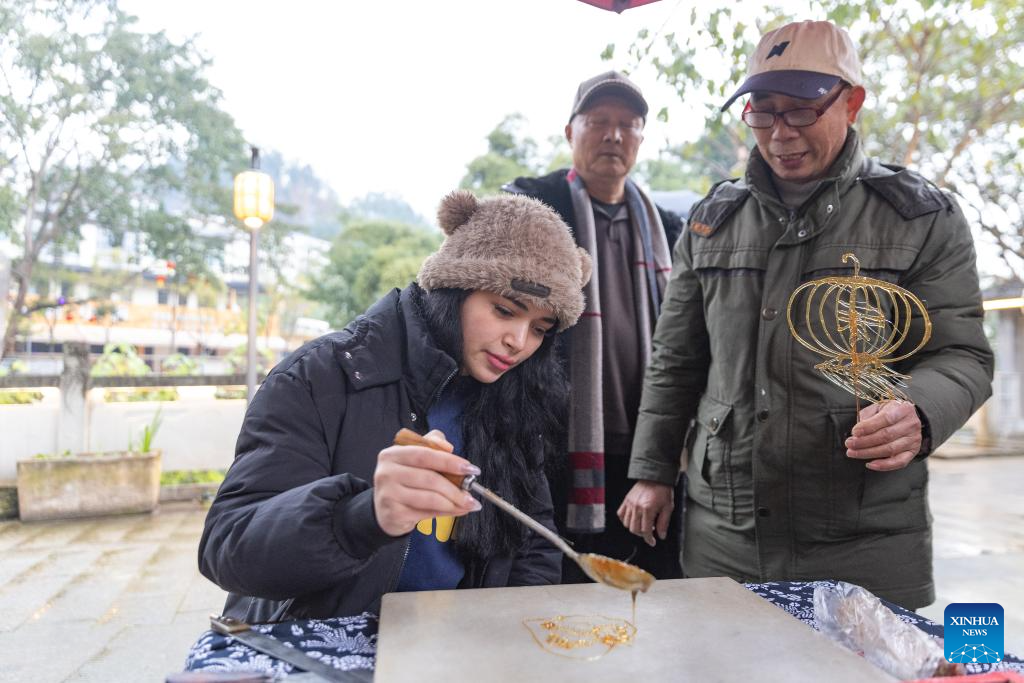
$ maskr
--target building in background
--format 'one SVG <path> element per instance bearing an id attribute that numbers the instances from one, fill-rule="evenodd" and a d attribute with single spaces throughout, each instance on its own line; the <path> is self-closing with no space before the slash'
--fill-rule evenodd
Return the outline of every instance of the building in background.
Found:
<path id="1" fill-rule="evenodd" d="M 18 337 L 14 354 L 3 362 L 21 359 L 30 374 L 60 372 L 64 342 L 85 341 L 92 355 L 100 355 L 107 343 L 128 343 L 154 370 L 165 357 L 178 353 L 193 358 L 202 373 L 231 372 L 229 357 L 235 349 L 246 345 L 248 243 L 246 234 L 230 226 L 204 226 L 203 234 L 225 238 L 224 252 L 207 264 L 215 283 L 190 283 L 177 272 L 174 260 L 146 258 L 136 235 L 128 234 L 116 246 L 107 231 L 87 224 L 77 249 L 58 252 L 49 248 L 34 276 L 28 306 L 50 301 L 56 305 L 33 312 L 28 334 Z M 267 296 L 302 283 L 310 274 L 319 271 L 326 261 L 330 242 L 295 231 L 282 239 L 282 253 L 274 253 L 279 269 L 262 268 L 260 274 L 261 310 L 258 347 L 269 349 L 274 359 L 329 329 L 328 323 L 311 316 L 312 304 L 291 298 Z"/>
<path id="2" fill-rule="evenodd" d="M 983 409 L 985 414 L 980 422 L 982 426 L 981 440 L 995 441 L 1024 436 L 1024 334 L 1024 294 L 1018 282 L 993 284 L 984 291 L 986 329 L 995 354 L 995 369 L 992 396 Z"/>

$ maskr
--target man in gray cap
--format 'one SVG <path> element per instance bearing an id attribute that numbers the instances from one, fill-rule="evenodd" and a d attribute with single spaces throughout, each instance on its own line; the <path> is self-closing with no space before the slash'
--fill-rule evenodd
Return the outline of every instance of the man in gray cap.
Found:
<path id="1" fill-rule="evenodd" d="M 853 125 L 866 97 L 855 47 L 845 31 L 827 22 L 798 22 L 766 34 L 749 60 L 748 78 L 724 106 L 749 93 L 741 118 L 757 139 L 743 178 L 720 182 L 692 212 L 674 251 L 675 266 L 654 338 L 655 353 L 647 370 L 629 474 L 638 481 L 623 505 L 622 520 L 635 534 L 646 535 L 672 508 L 679 450 L 688 445 L 683 569 L 687 576 L 725 575 L 744 581 L 842 579 L 911 609 L 934 601 L 926 457 L 968 419 L 989 395 L 994 361 L 982 327 L 982 309 L 971 231 L 955 201 L 914 172 L 865 158 Z M 852 276 L 853 265 L 842 258 L 849 251 L 861 262 L 860 274 L 898 285 L 924 301 L 932 321 L 931 339 L 917 354 L 895 364 L 894 370 L 910 376 L 906 399 L 858 407 L 854 396 L 827 381 L 813 366 L 824 359 L 796 343 L 787 324 L 788 297 L 803 283 L 828 276 Z M 925 325 L 920 316 L 911 318 L 908 345 L 922 338 Z M 806 320 L 797 315 L 794 324 L 806 333 Z"/>
<path id="2" fill-rule="evenodd" d="M 639 88 L 623 74 L 611 70 L 580 83 L 564 133 L 572 148 L 573 166 L 539 178 L 518 178 L 503 189 L 537 198 L 552 206 L 572 229 L 578 244 L 590 253 L 595 271 L 585 291 L 587 308 L 567 342 L 567 363 L 573 389 L 566 462 L 555 467 L 551 479 L 557 526 L 580 550 L 632 561 L 662 579 L 682 576 L 678 563 L 678 519 L 669 527 L 668 516 L 659 531 L 664 544 L 640 543 L 622 525 L 615 513 L 631 485 L 626 473 L 639 402 L 644 367 L 650 355 L 651 337 L 671 266 L 671 248 L 682 227 L 677 216 L 659 208 L 629 177 L 641 143 L 648 105 Z M 563 563 L 564 582 L 589 581 L 572 561 Z"/>

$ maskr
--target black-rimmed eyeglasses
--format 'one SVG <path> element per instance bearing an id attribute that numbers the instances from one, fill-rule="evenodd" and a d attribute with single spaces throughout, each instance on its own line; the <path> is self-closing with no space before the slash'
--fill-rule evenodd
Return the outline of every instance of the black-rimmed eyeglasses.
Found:
<path id="1" fill-rule="evenodd" d="M 818 108 L 796 108 L 780 112 L 765 112 L 752 110 L 749 101 L 741 116 L 742 120 L 751 128 L 760 129 L 772 128 L 780 116 L 788 127 L 805 127 L 813 125 L 837 100 L 844 90 L 851 86 L 844 85 Z"/>

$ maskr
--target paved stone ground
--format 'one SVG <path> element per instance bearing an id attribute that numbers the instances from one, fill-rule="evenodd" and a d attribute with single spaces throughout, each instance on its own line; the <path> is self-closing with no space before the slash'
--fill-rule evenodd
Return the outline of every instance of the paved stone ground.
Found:
<path id="1" fill-rule="evenodd" d="M 197 574 L 195 552 L 206 510 L 196 504 L 165 505 L 157 514 L 68 522 L 34 523 L 0 522 L 0 682 L 82 682 L 161 681 L 166 674 L 181 669 L 188 647 L 207 626 L 207 616 L 222 606 L 224 593 Z M 932 458 L 931 502 L 935 519 L 935 549 L 938 601 L 921 613 L 939 622 L 948 602 L 996 601 L 1006 609 L 1007 651 L 1024 654 L 1024 457 L 991 456 L 978 458 Z M 968 451 L 950 452 L 955 456 L 971 455 Z"/>
<path id="2" fill-rule="evenodd" d="M 1005 650 L 1024 657 L 1024 457 L 1019 455 L 975 458 L 932 458 L 930 462 L 931 480 L 930 501 L 934 522 L 934 548 L 937 600 L 919 613 L 941 623 L 946 605 L 953 602 L 997 602 L 1005 608 Z"/>
<path id="3" fill-rule="evenodd" d="M 22 524 L 18 522 L 0 523 L 0 682 L 96 681 L 162 681 L 167 673 L 181 670 L 188 647 L 208 625 L 208 615 L 222 606 L 224 593 L 197 573 L 196 549 L 206 511 L 197 504 L 165 505 L 158 513 L 81 521 Z"/>

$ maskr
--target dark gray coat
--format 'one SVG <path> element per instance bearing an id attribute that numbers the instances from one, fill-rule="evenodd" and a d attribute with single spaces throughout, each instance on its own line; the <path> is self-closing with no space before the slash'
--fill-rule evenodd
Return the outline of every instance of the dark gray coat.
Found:
<path id="1" fill-rule="evenodd" d="M 696 419 L 689 446 L 685 570 L 688 575 L 727 573 L 744 581 L 840 579 L 856 583 L 906 607 L 917 608 L 934 600 L 925 456 L 961 426 L 991 393 L 993 357 L 982 328 L 982 309 L 971 231 L 955 202 L 913 172 L 885 166 L 863 157 L 852 128 L 846 146 L 815 194 L 798 210 L 790 210 L 775 197 L 767 166 L 755 149 L 744 180 L 723 182 L 692 212 L 689 228 L 676 244 L 674 268 L 654 339 L 654 355 L 647 371 L 630 470 L 631 477 L 672 484 L 677 476 L 677 460 L 689 422 Z M 877 472 L 846 456 L 844 442 L 856 420 L 855 398 L 834 386 L 813 368 L 822 358 L 796 344 L 787 326 L 787 299 L 801 283 L 834 274 L 852 275 L 852 265 L 841 262 L 846 251 L 859 257 L 863 275 L 898 284 L 925 301 L 933 326 L 929 344 L 895 368 L 912 376 L 906 393 L 919 409 L 932 437 L 919 458 L 900 471 Z M 920 339 L 921 320 L 913 318 L 911 339 Z"/>
<path id="2" fill-rule="evenodd" d="M 457 372 L 457 362 L 434 346 L 413 300 L 412 289 L 394 290 L 341 332 L 325 335 L 295 351 L 271 372 L 249 406 L 236 447 L 236 458 L 209 511 L 199 548 L 200 571 L 229 593 L 225 614 L 255 623 L 296 618 L 323 618 L 379 610 L 381 596 L 396 587 L 410 537 L 390 537 L 380 529 L 374 514 L 372 480 L 379 451 L 390 445 L 400 427 L 427 432 L 426 415 L 431 403 Z M 495 587 L 558 583 L 560 576 L 560 553 L 547 542 L 534 535 L 515 557 L 494 557 L 485 562 L 469 562 L 461 587 Z M 550 494 L 545 476 L 538 470 L 530 514 L 552 528 Z"/>

